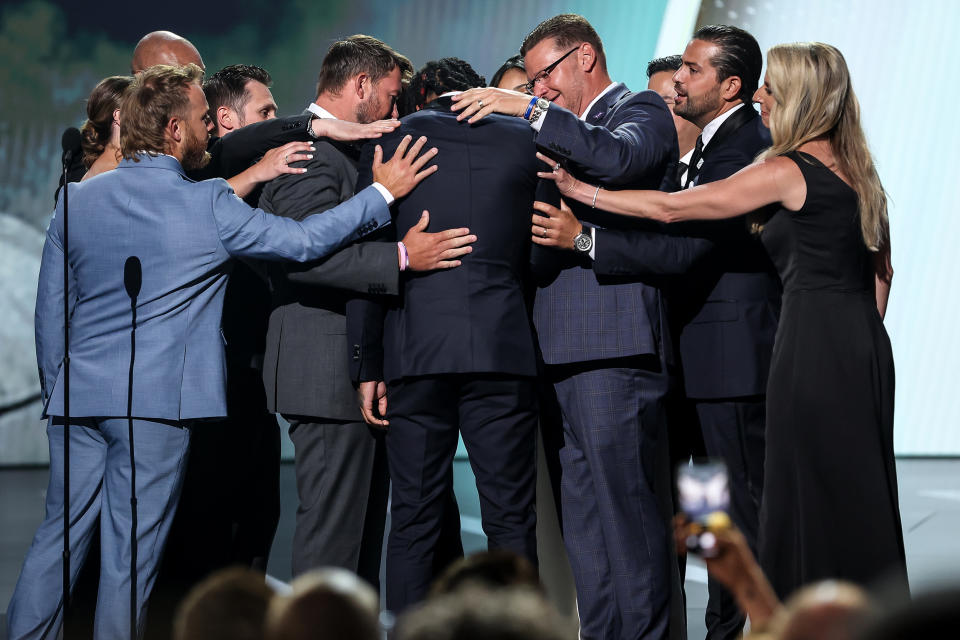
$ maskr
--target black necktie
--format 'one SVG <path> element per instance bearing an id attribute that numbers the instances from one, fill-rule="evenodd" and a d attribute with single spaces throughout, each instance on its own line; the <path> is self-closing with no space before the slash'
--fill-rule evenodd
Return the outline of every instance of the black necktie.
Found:
<path id="1" fill-rule="evenodd" d="M 695 149 L 692 156 L 690 162 L 685 183 L 683 188 L 689 188 L 693 183 L 698 174 L 700 166 L 700 162 L 704 145 L 702 139 L 702 135 L 697 138 Z"/>
<path id="2" fill-rule="evenodd" d="M 688 169 L 688 164 L 681 161 L 677 164 L 676 178 L 676 182 L 678 185 L 683 184 L 683 181 L 685 173 Z"/>

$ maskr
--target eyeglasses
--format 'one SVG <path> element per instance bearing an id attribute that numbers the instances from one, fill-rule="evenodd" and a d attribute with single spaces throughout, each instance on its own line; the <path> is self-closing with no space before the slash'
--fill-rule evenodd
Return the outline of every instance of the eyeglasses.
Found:
<path id="1" fill-rule="evenodd" d="M 580 45 L 578 45 L 536 74 L 532 80 L 523 85 L 527 93 L 532 93 L 537 83 L 546 80 L 551 72 L 565 59 L 580 48 Z"/>

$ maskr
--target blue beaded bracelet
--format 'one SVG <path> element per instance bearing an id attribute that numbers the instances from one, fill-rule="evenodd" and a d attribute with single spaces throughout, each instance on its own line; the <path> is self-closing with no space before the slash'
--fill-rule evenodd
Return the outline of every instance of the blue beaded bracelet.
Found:
<path id="1" fill-rule="evenodd" d="M 524 119 L 528 119 L 532 111 L 534 106 L 539 98 L 535 96 L 531 100 L 523 116 Z"/>

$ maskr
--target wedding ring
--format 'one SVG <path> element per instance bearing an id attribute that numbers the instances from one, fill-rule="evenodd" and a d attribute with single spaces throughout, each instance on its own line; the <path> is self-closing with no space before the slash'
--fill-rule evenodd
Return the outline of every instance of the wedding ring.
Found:
<path id="1" fill-rule="evenodd" d="M 284 163 L 287 164 L 289 163 L 289 154 L 284 156 Z"/>
<path id="2" fill-rule="evenodd" d="M 482 108 L 483 107 L 483 103 L 482 99 L 477 101 L 478 106 Z"/>
<path id="3" fill-rule="evenodd" d="M 553 168 L 553 172 L 555 172 L 559 171 L 561 167 L 560 163 L 557 163 Z"/>

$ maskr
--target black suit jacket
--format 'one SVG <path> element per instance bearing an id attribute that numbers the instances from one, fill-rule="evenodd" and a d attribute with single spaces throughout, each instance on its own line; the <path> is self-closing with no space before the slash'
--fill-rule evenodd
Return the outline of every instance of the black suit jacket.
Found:
<path id="1" fill-rule="evenodd" d="M 418 221 L 424 208 L 430 211 L 430 232 L 467 226 L 478 238 L 458 268 L 403 275 L 400 297 L 387 306 L 380 348 L 377 329 L 378 311 L 371 303 L 352 305 L 349 310 L 350 343 L 356 346 L 354 375 L 364 379 L 394 380 L 402 377 L 456 373 L 499 373 L 518 376 L 536 375 L 535 349 L 524 294 L 524 281 L 529 257 L 530 217 L 537 186 L 534 134 L 525 120 L 497 115 L 489 116 L 475 125 L 457 121 L 448 99 L 442 99 L 403 119 L 401 128 L 375 142 L 383 145 L 385 157 L 390 157 L 403 135 L 428 136 L 428 145 L 438 147 L 438 172 L 424 181 L 395 207 L 394 228 L 399 237 Z M 371 182 L 372 143 L 365 148 L 358 187 Z M 379 367 L 382 352 L 382 377 Z"/>
<path id="2" fill-rule="evenodd" d="M 774 268 L 758 239 L 749 232 L 745 215 L 728 220 L 684 223 L 664 226 L 663 233 L 637 231 L 598 230 L 594 271 L 599 274 L 632 275 L 647 273 L 685 274 L 670 284 L 671 314 L 680 333 L 679 344 L 687 397 L 713 399 L 764 394 L 780 306 L 780 284 Z M 769 132 L 754 109 L 747 104 L 732 114 L 721 126 L 704 149 L 703 161 L 695 184 L 704 184 L 726 178 L 753 162 L 757 155 L 771 144 Z"/>
<path id="3" fill-rule="evenodd" d="M 347 365 L 346 302 L 357 293 L 394 294 L 398 291 L 399 269 L 396 244 L 365 242 L 350 245 L 325 259 L 304 265 L 271 264 L 270 270 L 273 304 L 267 334 L 263 374 L 269 410 L 282 414 L 355 421 L 361 419 Z M 305 174 L 286 174 L 266 184 L 260 199 L 260 208 L 275 214 L 300 220 L 313 213 L 331 208 L 353 196 L 356 184 L 358 148 L 317 140 L 313 159 L 291 165 L 308 168 Z"/>

